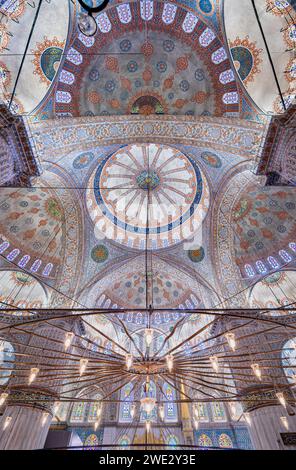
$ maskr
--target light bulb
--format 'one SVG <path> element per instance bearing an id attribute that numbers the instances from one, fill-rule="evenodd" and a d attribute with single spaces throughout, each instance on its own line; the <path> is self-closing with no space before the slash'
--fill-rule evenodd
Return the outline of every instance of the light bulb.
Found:
<path id="1" fill-rule="evenodd" d="M 147 347 L 150 347 L 151 344 L 153 339 L 153 329 L 150 328 L 146 328 L 145 331 L 145 339 Z"/>
<path id="2" fill-rule="evenodd" d="M 283 393 L 282 392 L 278 392 L 277 394 L 276 392 L 276 397 L 277 397 L 281 405 L 286 408 L 286 401 Z"/>
<path id="3" fill-rule="evenodd" d="M 251 367 L 256 377 L 261 381 L 261 377 L 262 375 L 259 364 L 255 363 L 257 364 L 251 364 Z"/>
<path id="4" fill-rule="evenodd" d="M 2 393 L 0 396 L 0 407 L 2 406 L 8 397 L 8 393 Z"/>
<path id="5" fill-rule="evenodd" d="M 94 431 L 96 431 L 100 423 L 100 420 L 96 420 L 96 422 L 94 424 Z"/>
<path id="6" fill-rule="evenodd" d="M 53 414 L 56 415 L 59 409 L 60 404 L 59 402 L 55 402 L 53 406 Z"/>
<path id="7" fill-rule="evenodd" d="M 88 361 L 88 359 L 82 358 L 80 360 L 80 366 L 79 371 L 81 377 L 85 371 L 87 367 Z"/>
<path id="8" fill-rule="evenodd" d="M 147 433 L 149 433 L 151 429 L 151 422 L 150 421 L 146 421 L 146 429 Z"/>
<path id="9" fill-rule="evenodd" d="M 132 404 L 130 410 L 131 419 L 132 418 L 134 418 L 136 411 L 136 405 L 134 404 Z"/>
<path id="10" fill-rule="evenodd" d="M 42 422 L 41 420 L 42 427 L 45 425 L 49 416 L 49 413 L 48 412 L 44 412 L 42 416 Z"/>
<path id="11" fill-rule="evenodd" d="M 126 357 L 126 367 L 128 371 L 129 371 L 133 364 L 133 355 L 131 354 L 127 354 Z"/>
<path id="12" fill-rule="evenodd" d="M 218 372 L 219 368 L 218 360 L 217 356 L 212 356 L 209 358 L 214 371 L 217 372 Z"/>
<path id="13" fill-rule="evenodd" d="M 159 415 L 162 421 L 164 420 L 165 414 L 164 407 L 165 406 L 161 405 L 159 407 Z"/>
<path id="14" fill-rule="evenodd" d="M 227 333 L 224 335 L 227 341 L 230 348 L 234 351 L 235 351 L 236 347 L 236 342 L 234 333 Z"/>
<path id="15" fill-rule="evenodd" d="M 70 346 L 72 342 L 74 337 L 74 333 L 70 332 L 67 332 L 65 335 L 64 347 L 66 351 L 67 351 L 67 350 Z"/>
<path id="16" fill-rule="evenodd" d="M 170 354 L 166 356 L 166 361 L 167 367 L 170 373 L 171 371 L 172 373 L 173 367 L 174 359 L 172 354 Z"/>
<path id="17" fill-rule="evenodd" d="M 245 411 L 244 416 L 248 425 L 251 425 L 251 418 L 249 413 L 247 411 L 246 413 Z"/>
<path id="18" fill-rule="evenodd" d="M 289 430 L 289 423 L 287 417 L 283 416 L 281 417 L 280 418 L 280 419 L 282 423 L 286 430 Z"/>
<path id="19" fill-rule="evenodd" d="M 78 17 L 78 27 L 81 33 L 89 37 L 95 35 L 95 34 L 97 30 L 97 24 L 95 20 L 90 14 L 80 13 Z"/>
<path id="20" fill-rule="evenodd" d="M 5 430 L 9 425 L 12 419 L 13 418 L 9 416 L 8 415 L 5 419 L 3 427 L 3 430 Z"/>
<path id="21" fill-rule="evenodd" d="M 199 421 L 196 419 L 193 420 L 194 429 L 197 430 L 198 430 L 199 426 Z"/>
<path id="22" fill-rule="evenodd" d="M 30 385 L 36 378 L 39 372 L 39 368 L 38 368 L 34 367 L 36 368 L 31 368 L 29 377 L 28 381 Z"/>

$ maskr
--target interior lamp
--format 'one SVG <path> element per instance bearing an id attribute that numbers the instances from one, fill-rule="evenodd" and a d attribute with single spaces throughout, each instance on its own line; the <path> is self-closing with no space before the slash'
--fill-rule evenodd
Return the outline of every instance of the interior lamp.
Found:
<path id="1" fill-rule="evenodd" d="M 286 401 L 283 393 L 282 392 L 278 392 L 277 394 L 276 392 L 276 398 L 277 396 L 278 400 L 282 406 L 286 408 L 287 404 L 286 406 Z"/>
<path id="2" fill-rule="evenodd" d="M 5 430 L 9 425 L 12 419 L 13 418 L 9 416 L 8 415 L 5 419 L 3 427 L 3 430 Z"/>
<path id="3" fill-rule="evenodd" d="M 174 364 L 173 356 L 172 354 L 168 354 L 166 357 L 166 361 L 167 367 L 170 373 L 171 371 L 172 373 L 173 367 L 173 362 Z"/>
<path id="4" fill-rule="evenodd" d="M 219 368 L 218 360 L 217 356 L 211 356 L 209 359 L 213 368 L 214 371 L 217 372 L 218 372 Z"/>
<path id="5" fill-rule="evenodd" d="M 72 342 L 74 337 L 74 333 L 70 332 L 67 332 L 65 335 L 65 337 L 64 346 L 66 352 L 70 346 Z"/>
<path id="6" fill-rule="evenodd" d="M 80 361 L 80 366 L 79 371 L 81 377 L 85 371 L 87 367 L 88 361 L 88 359 L 81 358 Z"/>
<path id="7" fill-rule="evenodd" d="M 36 378 L 39 372 L 39 368 L 33 367 L 35 368 L 31 368 L 29 377 L 28 381 L 30 385 Z"/>
<path id="8" fill-rule="evenodd" d="M 127 354 L 126 357 L 126 367 L 128 371 L 129 371 L 133 364 L 133 355 L 131 354 Z"/>
<path id="9" fill-rule="evenodd" d="M 162 421 L 164 420 L 165 414 L 164 407 L 165 406 L 161 405 L 159 407 L 159 415 Z"/>
<path id="10" fill-rule="evenodd" d="M 261 377 L 262 375 L 261 370 L 259 364 L 255 363 L 257 364 L 251 364 L 251 367 L 256 377 L 261 381 Z"/>
<path id="11" fill-rule="evenodd" d="M 149 328 L 146 328 L 145 331 L 145 340 L 147 347 L 150 347 L 151 344 L 153 339 L 153 329 Z"/>
<path id="12" fill-rule="evenodd" d="M 236 342 L 234 333 L 227 333 L 224 335 L 227 341 L 229 346 L 232 350 L 233 351 L 235 351 L 236 347 Z"/>
<path id="13" fill-rule="evenodd" d="M 2 393 L 1 392 L 0 399 L 0 407 L 2 406 L 8 397 L 8 393 L 4 393 L 6 392 Z"/>

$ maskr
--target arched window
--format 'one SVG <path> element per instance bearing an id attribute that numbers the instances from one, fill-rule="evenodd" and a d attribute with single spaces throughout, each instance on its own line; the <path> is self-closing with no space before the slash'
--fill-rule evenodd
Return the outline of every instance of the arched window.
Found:
<path id="1" fill-rule="evenodd" d="M 82 423 L 87 422 L 95 422 L 97 419 L 97 412 L 101 405 L 100 400 L 102 396 L 98 394 L 87 398 L 91 398 L 96 401 L 88 402 L 82 402 L 84 401 L 75 402 L 72 409 L 70 420 L 72 422 Z"/>
<path id="2" fill-rule="evenodd" d="M 148 416 L 147 412 L 142 409 L 141 408 L 140 420 L 141 422 L 145 421 L 149 419 L 151 421 L 156 421 L 157 417 L 157 409 L 155 405 L 152 411 Z M 155 383 L 151 380 L 150 379 L 149 385 L 148 396 L 156 399 L 156 387 Z M 141 398 L 143 398 L 147 395 L 147 391 L 145 395 L 144 388 L 142 385 L 141 390 Z"/>
<path id="3" fill-rule="evenodd" d="M 204 422 L 208 422 L 209 420 L 209 415 L 207 405 L 206 403 L 198 402 L 195 405 L 196 409 L 198 413 L 198 417 L 199 421 Z"/>
<path id="4" fill-rule="evenodd" d="M 99 440 L 97 435 L 95 434 L 91 434 L 87 436 L 84 442 L 84 446 L 86 446 L 90 449 L 88 450 L 97 450 L 97 446 L 99 445 Z"/>
<path id="5" fill-rule="evenodd" d="M 72 410 L 70 421 L 73 422 L 83 422 L 86 420 L 87 412 L 87 402 L 76 402 L 73 407 Z"/>
<path id="6" fill-rule="evenodd" d="M 177 420 L 177 407 L 176 403 L 174 403 L 175 398 L 176 400 L 176 394 L 174 389 L 170 384 L 166 383 L 165 383 L 163 387 L 163 390 L 167 400 L 171 402 L 172 403 L 165 403 L 165 421 L 176 422 Z"/>
<path id="7" fill-rule="evenodd" d="M 218 402 L 215 402 L 211 403 L 212 412 L 213 416 L 213 420 L 217 422 L 221 422 L 226 421 L 226 417 L 224 405 L 222 403 Z"/>
<path id="8" fill-rule="evenodd" d="M 288 382 L 292 383 L 296 383 L 295 382 L 294 376 L 296 375 L 296 338 L 295 338 L 288 340 L 284 345 L 284 346 L 282 350 L 282 363 L 286 377 L 287 377 Z"/>
<path id="9" fill-rule="evenodd" d="M 220 434 L 218 439 L 219 447 L 224 448 L 233 448 L 233 444 L 231 438 L 225 433 L 221 433 L 223 434 Z"/>
<path id="10" fill-rule="evenodd" d="M 4 369 L 5 370 L 0 370 L 0 385 L 5 385 L 8 381 L 11 375 L 14 364 L 15 357 L 14 353 L 14 349 L 11 343 L 4 341 L 0 341 L 0 369 Z"/>
<path id="11" fill-rule="evenodd" d="M 203 433 L 199 436 L 198 441 L 198 446 L 205 447 L 212 447 L 213 445 L 213 443 L 211 439 L 207 434 Z"/>
<path id="12" fill-rule="evenodd" d="M 133 386 L 132 382 L 131 382 L 124 386 L 121 392 L 121 400 L 123 400 L 120 404 L 119 422 L 132 422 L 133 419 L 131 415 L 131 405 L 134 399 L 134 395 Z"/>

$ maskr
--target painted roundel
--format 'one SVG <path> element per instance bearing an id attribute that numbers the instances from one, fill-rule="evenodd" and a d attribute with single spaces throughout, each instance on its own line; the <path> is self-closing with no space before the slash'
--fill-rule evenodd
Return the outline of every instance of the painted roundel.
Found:
<path id="1" fill-rule="evenodd" d="M 84 152 L 76 157 L 73 162 L 73 167 L 76 169 L 81 169 L 87 167 L 94 158 L 94 154 L 91 152 Z"/>
<path id="2" fill-rule="evenodd" d="M 201 157 L 205 163 L 214 168 L 221 168 L 222 164 L 222 162 L 220 158 L 215 154 L 211 152 L 207 151 L 206 151 L 201 154 Z"/>
<path id="3" fill-rule="evenodd" d="M 98 238 L 106 237 L 133 248 L 145 249 L 146 245 L 150 249 L 157 249 L 167 247 L 186 239 L 191 238 L 200 225 L 207 212 L 209 204 L 209 189 L 206 179 L 194 160 L 190 159 L 177 149 L 165 145 L 149 144 L 133 144 L 123 147 L 107 157 L 102 161 L 92 176 L 87 193 L 87 206 L 91 217 L 95 224 L 95 233 Z"/>

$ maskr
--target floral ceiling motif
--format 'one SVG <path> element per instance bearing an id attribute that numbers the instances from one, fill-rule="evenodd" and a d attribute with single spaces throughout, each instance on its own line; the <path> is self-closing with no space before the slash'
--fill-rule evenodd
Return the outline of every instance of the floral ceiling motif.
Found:
<path id="1" fill-rule="evenodd" d="M 54 99 L 55 114 L 62 116 L 79 116 L 129 114 L 156 114 L 225 115 L 239 112 L 240 101 L 239 93 L 227 53 L 216 32 L 212 29 L 199 17 L 176 4 L 153 1 L 145 2 L 141 0 L 108 8 L 97 16 L 98 32 L 94 38 L 87 38 L 80 33 L 74 39 L 69 49 L 60 74 Z"/>
<path id="2" fill-rule="evenodd" d="M 102 236 L 133 248 L 144 249 L 146 245 L 150 249 L 167 247 L 188 238 L 192 238 L 194 233 L 200 226 L 209 206 L 209 189 L 205 178 L 195 161 L 191 159 L 172 147 L 154 144 L 136 144 L 124 147 L 102 161 L 91 178 L 89 187 L 94 189 L 87 190 L 87 207 L 95 226 L 95 234 L 98 238 Z"/>

